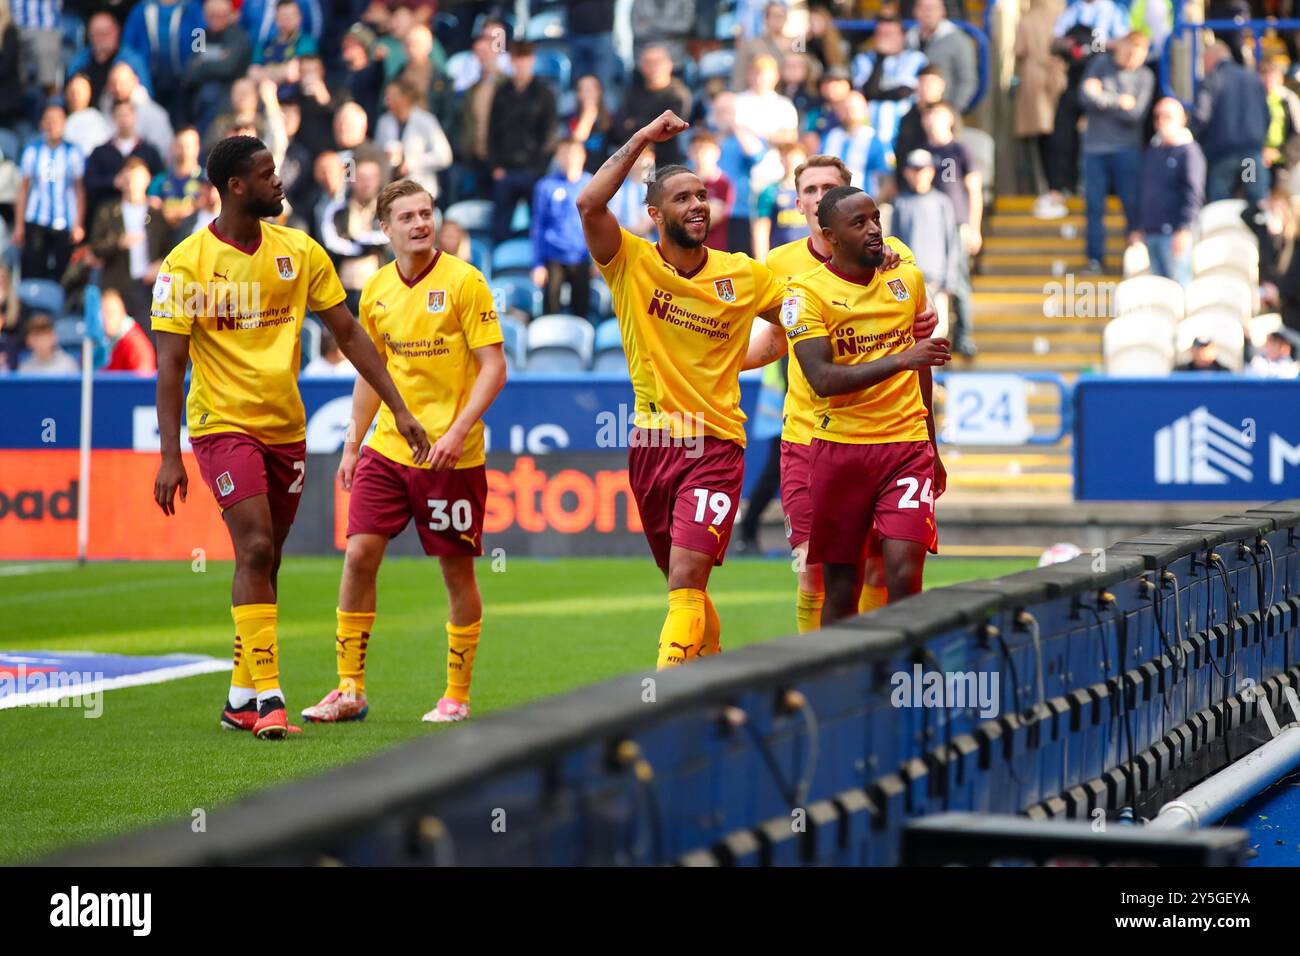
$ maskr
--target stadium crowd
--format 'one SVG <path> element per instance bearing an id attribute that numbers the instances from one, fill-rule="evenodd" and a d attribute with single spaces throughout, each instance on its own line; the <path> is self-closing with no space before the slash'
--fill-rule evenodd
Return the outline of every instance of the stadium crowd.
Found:
<path id="1" fill-rule="evenodd" d="M 794 191 L 793 170 L 811 154 L 841 156 L 860 185 L 893 207 L 892 230 L 917 249 L 928 285 L 949 300 L 954 351 L 973 355 L 971 265 L 983 246 L 984 197 L 993 173 L 993 140 L 962 123 L 979 92 L 979 61 L 962 0 L 905 0 L 895 8 L 844 0 L 533 0 L 526 28 L 515 30 L 517 3 L 470 0 L 0 0 L 0 370 L 64 372 L 88 286 L 104 291 L 107 369 L 153 373 L 145 311 L 159 262 L 174 243 L 213 220 L 220 200 L 203 176 L 204 155 L 223 136 L 251 132 L 271 146 L 288 196 L 287 223 L 308 230 L 332 255 L 355 310 L 362 285 L 391 255 L 375 218 L 375 200 L 385 183 L 409 176 L 438 199 L 441 249 L 473 261 L 492 279 L 501 311 L 525 323 L 539 314 L 568 313 L 598 322 L 612 316 L 609 298 L 587 255 L 573 198 L 619 143 L 666 108 L 690 120 L 691 131 L 644 158 L 613 202 L 620 223 L 635 234 L 651 235 L 643 181 L 649 165 L 686 162 L 706 181 L 713 201 L 709 246 L 758 255 L 807 231 Z M 1245 223 L 1258 236 L 1260 300 L 1282 313 L 1282 349 L 1300 326 L 1300 256 L 1291 255 L 1297 227 L 1290 196 L 1300 189 L 1300 99 L 1287 85 L 1287 65 L 1273 58 L 1251 67 L 1238 30 L 1204 49 L 1205 80 L 1190 116 L 1178 99 L 1159 98 L 1155 65 L 1172 22 L 1172 0 L 1029 0 L 1015 34 L 1015 132 L 1024 146 L 1021 180 L 1041 193 L 1033 214 L 1048 220 L 1066 215 L 1064 196 L 1081 191 L 1086 200 L 1088 269 L 1105 270 L 1105 199 L 1120 197 L 1128 242 L 1146 246 L 1151 273 L 1190 283 L 1193 228 L 1203 205 L 1242 191 L 1251 204 Z M 347 374 L 347 362 L 323 338 L 310 349 L 308 373 Z M 866 40 L 842 36 L 834 20 L 868 14 L 877 24 Z M 632 38 L 626 59 L 615 50 L 619 31 Z"/>

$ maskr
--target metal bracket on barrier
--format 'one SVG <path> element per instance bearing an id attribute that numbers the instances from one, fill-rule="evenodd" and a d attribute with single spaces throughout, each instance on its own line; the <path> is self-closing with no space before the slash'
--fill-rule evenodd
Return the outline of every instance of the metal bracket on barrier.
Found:
<path id="1" fill-rule="evenodd" d="M 1300 697 L 1292 686 L 1288 684 L 1283 684 L 1283 692 L 1291 709 L 1292 715 L 1297 723 L 1300 723 Z"/>
<path id="2" fill-rule="evenodd" d="M 1253 693 L 1257 701 L 1260 712 L 1268 728 L 1271 738 L 1276 738 L 1283 731 L 1273 711 L 1266 692 L 1261 685 L 1253 685 L 1246 693 Z"/>

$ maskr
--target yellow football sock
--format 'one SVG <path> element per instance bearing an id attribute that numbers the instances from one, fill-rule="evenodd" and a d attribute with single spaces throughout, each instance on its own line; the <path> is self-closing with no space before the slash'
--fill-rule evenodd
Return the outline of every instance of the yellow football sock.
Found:
<path id="1" fill-rule="evenodd" d="M 279 684 L 277 637 L 276 639 L 277 609 L 276 604 L 251 604 L 232 607 L 232 617 L 236 626 L 237 640 L 242 641 L 243 653 L 254 686 L 259 693 L 278 688 Z"/>
<path id="2" fill-rule="evenodd" d="M 708 594 L 704 591 L 704 618 L 703 643 L 698 656 L 709 656 L 723 652 L 720 641 L 721 627 L 720 618 Z"/>
<path id="3" fill-rule="evenodd" d="M 796 617 L 797 631 L 801 634 L 816 630 L 820 627 L 821 614 L 825 598 L 824 592 L 808 592 L 801 589 L 797 591 L 796 608 Z"/>
<path id="4" fill-rule="evenodd" d="M 706 594 L 702 590 L 683 588 L 668 591 L 668 613 L 660 635 L 657 668 L 662 669 L 684 663 L 687 659 L 700 655 L 704 636 L 706 612 L 705 608 Z"/>
<path id="5" fill-rule="evenodd" d="M 446 628 L 448 643 L 447 670 L 447 686 L 445 696 L 463 703 L 469 703 L 473 668 L 481 630 L 481 620 L 465 626 L 458 626 L 448 622 Z"/>
<path id="6" fill-rule="evenodd" d="M 253 680 L 243 649 L 242 639 L 237 633 L 234 640 L 233 662 L 234 666 L 231 679 L 231 686 L 243 690 L 252 691 L 254 687 Z M 232 606 L 232 616 L 234 610 Z"/>
<path id="7" fill-rule="evenodd" d="M 375 612 L 351 612 L 336 609 L 337 624 L 336 635 L 336 652 L 339 681 L 338 689 L 342 692 L 359 696 L 363 694 L 365 689 L 364 670 L 368 643 L 375 618 Z"/>
<path id="8" fill-rule="evenodd" d="M 860 615 L 884 606 L 888 603 L 887 587 L 864 584 L 860 594 L 858 610 Z"/>

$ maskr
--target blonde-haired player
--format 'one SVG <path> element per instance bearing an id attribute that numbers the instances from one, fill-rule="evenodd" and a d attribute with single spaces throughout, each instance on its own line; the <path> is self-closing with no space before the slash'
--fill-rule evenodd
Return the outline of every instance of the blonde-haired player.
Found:
<path id="1" fill-rule="evenodd" d="M 424 721 L 453 722 L 469 718 L 472 672 L 481 630 L 482 606 L 472 560 L 483 553 L 481 538 L 487 494 L 483 415 L 505 384 L 506 372 L 499 321 L 487 283 L 477 268 L 437 249 L 432 197 L 424 187 L 406 178 L 386 186 L 377 199 L 377 215 L 397 257 L 365 282 L 360 305 L 361 322 L 427 433 L 436 439 L 427 466 L 415 462 L 395 431 L 391 411 L 365 382 L 358 380 L 354 390 L 351 426 L 339 470 L 340 483 L 349 491 L 348 543 L 337 611 L 336 650 L 339 685 L 302 714 L 310 722 L 360 721 L 369 712 L 364 682 L 367 647 L 375 621 L 377 576 L 388 542 L 414 520 L 425 554 L 438 557 L 448 599 L 446 690 Z M 358 449 L 377 411 L 380 419 L 374 435 Z"/>

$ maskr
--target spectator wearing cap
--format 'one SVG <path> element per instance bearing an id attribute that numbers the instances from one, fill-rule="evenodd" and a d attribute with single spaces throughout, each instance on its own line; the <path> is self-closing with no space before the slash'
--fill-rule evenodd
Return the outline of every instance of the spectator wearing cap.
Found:
<path id="1" fill-rule="evenodd" d="M 79 72 L 86 74 L 91 84 L 93 102 L 99 101 L 107 85 L 109 72 L 116 63 L 123 62 L 131 66 L 135 74 L 145 86 L 147 90 L 152 88 L 147 62 L 134 51 L 121 44 L 121 28 L 113 15 L 105 11 L 100 11 L 91 15 L 86 26 L 87 45 L 72 59 L 67 70 L 67 77 Z"/>
<path id="2" fill-rule="evenodd" d="M 842 159 L 852 174 L 852 184 L 874 195 L 881 189 L 881 177 L 889 175 L 890 169 L 886 148 L 875 130 L 868 122 L 868 104 L 861 92 L 853 91 L 841 106 L 839 112 L 841 125 L 829 131 L 823 139 L 821 152 Z"/>
<path id="3" fill-rule="evenodd" d="M 908 48 L 923 53 L 928 62 L 938 68 L 946 82 L 946 96 L 960 114 L 969 109 L 978 89 L 978 78 L 973 41 L 948 19 L 943 0 L 915 0 L 914 13 L 917 23 L 907 34 Z"/>
<path id="4" fill-rule="evenodd" d="M 1141 160 L 1136 189 L 1136 225 L 1130 241 L 1145 241 L 1152 273 L 1172 279 L 1185 286 L 1191 282 L 1193 229 L 1204 202 L 1206 159 L 1187 126 L 1184 108 L 1178 99 L 1170 97 L 1158 100 L 1153 111 L 1156 133 Z"/>
<path id="5" fill-rule="evenodd" d="M 789 145 L 794 143 L 798 137 L 799 118 L 794 104 L 776 90 L 779 80 L 778 61 L 771 56 L 761 55 L 753 61 L 749 71 L 749 86 L 736 96 L 736 123 L 755 132 L 773 146 Z"/>
<path id="6" fill-rule="evenodd" d="M 616 141 L 625 142 L 640 129 L 669 109 L 682 118 L 689 116 L 692 103 L 691 93 L 684 83 L 673 76 L 673 62 L 667 46 L 652 43 L 642 48 L 638 59 L 641 82 L 632 84 L 625 93 L 622 112 L 617 124 Z M 683 160 L 682 144 L 675 138 L 658 144 L 657 156 L 660 165 L 680 164 Z"/>
<path id="7" fill-rule="evenodd" d="M 639 61 L 643 51 L 650 46 L 659 46 L 665 48 L 672 63 L 685 63 L 687 54 L 686 41 L 695 34 L 696 22 L 696 0 L 633 0 L 630 10 L 631 29 L 634 46 L 634 55 Z"/>
<path id="8" fill-rule="evenodd" d="M 1142 34 L 1134 32 L 1112 44 L 1107 54 L 1094 57 L 1085 72 L 1081 93 L 1088 122 L 1082 138 L 1087 221 L 1086 250 L 1089 271 L 1100 273 L 1104 266 L 1106 233 L 1104 222 L 1107 195 L 1114 194 L 1121 199 L 1129 232 L 1136 229 L 1135 193 L 1141 154 L 1143 126 L 1154 92 L 1154 75 L 1146 66 L 1147 39 Z"/>
<path id="9" fill-rule="evenodd" d="M 66 112 L 58 100 L 47 103 L 41 115 L 42 139 L 25 146 L 20 161 L 22 177 L 15 204 L 15 225 L 11 238 L 12 245 L 22 249 L 21 264 L 23 278 L 60 279 L 68 264 L 72 246 L 83 240 L 86 200 L 84 187 L 85 159 L 79 149 L 63 139 Z"/>
<path id="10" fill-rule="evenodd" d="M 903 158 L 903 178 L 906 186 L 895 199 L 891 232 L 912 249 L 925 281 L 927 294 L 953 296 L 959 288 L 962 264 L 965 254 L 952 201 L 946 194 L 934 188 L 935 171 L 934 156 L 924 149 L 915 149 Z"/>
<path id="11" fill-rule="evenodd" d="M 853 61 L 853 83 L 869 102 L 869 121 L 882 141 L 892 163 L 894 155 L 894 144 L 900 121 L 909 112 L 916 98 L 917 80 L 920 71 L 928 65 L 925 55 L 916 50 L 905 49 L 905 37 L 901 22 L 892 16 L 882 16 L 876 20 L 872 51 L 859 54 Z"/>
<path id="12" fill-rule="evenodd" d="M 162 157 L 154 146 L 140 136 L 136 124 L 136 109 L 132 102 L 124 100 L 114 104 L 111 115 L 114 126 L 113 138 L 93 150 L 85 162 L 84 183 L 87 203 L 86 220 L 93 227 L 99 206 L 118 196 L 115 179 L 128 158 L 138 158 L 143 161 L 152 176 L 162 172 L 165 167 Z"/>
<path id="13" fill-rule="evenodd" d="M 246 73 L 252 57 L 252 43 L 247 32 L 241 27 L 230 0 L 204 0 L 204 43 L 189 59 L 182 82 L 188 110 L 184 120 L 191 122 L 199 129 L 206 129 L 226 101 L 232 84 Z"/>
<path id="14" fill-rule="evenodd" d="M 1174 372 L 1230 372 L 1231 368 L 1218 360 L 1218 344 L 1208 338 L 1198 337 L 1193 341 L 1188 359 L 1175 367 Z"/>
<path id="15" fill-rule="evenodd" d="M 705 240 L 705 246 L 722 251 L 728 251 L 727 239 L 730 219 L 735 206 L 736 186 L 720 167 L 721 150 L 717 139 L 705 129 L 693 135 L 689 149 L 691 165 L 706 187 L 710 209 L 710 229 Z"/>
<path id="16" fill-rule="evenodd" d="M 165 155 L 170 146 L 173 136 L 173 127 L 167 111 L 153 99 L 141 83 L 128 63 L 116 63 L 110 71 L 107 87 L 99 105 L 101 112 L 110 116 L 115 102 L 128 101 L 135 107 L 135 128 L 142 139 L 151 144 L 160 155 Z"/>
<path id="17" fill-rule="evenodd" d="M 1256 377 L 1282 379 L 1294 379 L 1300 376 L 1300 363 L 1297 363 L 1296 354 L 1300 347 L 1300 336 L 1290 329 L 1283 327 L 1269 333 L 1263 347 L 1251 360 L 1246 368 L 1246 374 Z"/>
<path id="18" fill-rule="evenodd" d="M 17 374 L 30 376 L 47 375 L 73 375 L 80 371 L 79 365 L 67 352 L 60 347 L 52 318 L 47 312 L 34 313 L 28 322 L 25 335 L 28 354 L 18 363 Z"/>
<path id="19" fill-rule="evenodd" d="M 608 108 L 614 100 L 615 86 L 621 67 L 615 52 L 613 38 L 615 5 L 607 0 L 563 0 L 567 11 L 567 42 L 572 68 L 572 76 L 579 77 L 591 74 L 598 79 Z"/>
<path id="20" fill-rule="evenodd" d="M 937 188 L 948 196 L 953 204 L 964 253 L 961 259 L 957 285 L 951 295 L 951 306 L 953 351 L 968 358 L 976 354 L 973 333 L 972 288 L 970 277 L 970 261 L 982 248 L 983 194 L 982 176 L 976 168 L 969 151 L 955 136 L 957 119 L 954 108 L 946 101 L 925 107 L 922 117 L 922 124 L 927 136 L 926 148 L 932 155 L 937 173 Z"/>
<path id="21" fill-rule="evenodd" d="M 128 13 L 122 33 L 122 47 L 131 51 L 147 64 L 155 98 L 170 112 L 183 111 L 181 82 L 190 58 L 194 52 L 194 38 L 204 26 L 202 4 L 197 0 L 141 0 Z"/>
<path id="22" fill-rule="evenodd" d="M 428 111 L 416 105 L 417 92 L 407 80 L 400 78 L 388 83 L 384 101 L 389 110 L 380 117 L 375 134 L 376 144 L 387 153 L 394 178 L 409 178 L 423 185 L 436 200 L 439 195 L 438 173 L 450 166 L 453 158 L 451 146 L 438 120 Z"/>
<path id="23" fill-rule="evenodd" d="M 592 178 L 585 170 L 585 150 L 580 142 L 568 138 L 558 145 L 555 156 L 555 171 L 539 180 L 534 188 L 530 231 L 534 254 L 532 276 L 534 284 L 544 289 L 544 312 L 549 313 L 561 312 L 560 297 L 562 288 L 566 283 L 570 288 L 569 314 L 585 317 L 589 310 L 591 262 L 576 204 L 577 195 Z"/>
<path id="24" fill-rule="evenodd" d="M 918 149 L 926 149 L 927 137 L 922 124 L 922 116 L 927 107 L 945 101 L 946 82 L 941 71 L 933 65 L 928 65 L 919 71 L 917 78 L 916 103 L 901 117 L 893 142 L 895 156 L 904 157 Z"/>
<path id="25" fill-rule="evenodd" d="M 755 60 L 761 56 L 768 56 L 779 64 L 787 54 L 792 52 L 792 40 L 785 33 L 788 17 L 788 8 L 782 0 L 774 0 L 767 3 L 763 12 L 763 30 L 760 35 L 739 40 L 736 45 L 736 53 L 732 76 L 732 89 L 739 89 L 749 82 L 750 72 Z"/>
<path id="26" fill-rule="evenodd" d="M 93 221 L 90 239 L 91 248 L 102 263 L 101 286 L 118 291 L 131 315 L 143 322 L 149 307 L 149 290 L 155 279 L 161 262 L 171 248 L 172 232 L 163 216 L 149 206 L 148 191 L 153 175 L 141 158 L 133 156 L 126 160 L 112 182 L 120 197 L 108 200 L 100 206 Z"/>
<path id="27" fill-rule="evenodd" d="M 520 200 L 531 201 L 534 187 L 547 168 L 556 138 L 557 120 L 555 98 L 549 86 L 534 75 L 535 55 L 532 43 L 517 40 L 511 47 L 512 78 L 498 87 L 494 96 L 489 121 L 488 149 L 493 181 L 493 238 L 496 243 L 508 238 L 516 205 Z"/>
<path id="28" fill-rule="evenodd" d="M 100 297 L 100 315 L 104 332 L 108 342 L 108 355 L 106 364 L 100 370 L 114 372 L 127 372 L 141 376 L 153 376 L 156 371 L 156 353 L 151 340 L 138 321 L 130 315 L 121 296 L 113 288 L 104 288 Z"/>
<path id="29" fill-rule="evenodd" d="M 336 85 L 364 109 L 368 117 L 377 116 L 384 79 L 383 62 L 375 58 L 376 38 L 374 32 L 364 25 L 356 24 L 343 35 L 341 53 L 344 69 Z"/>
<path id="30" fill-rule="evenodd" d="M 155 175 L 147 191 L 151 208 L 160 214 L 170 230 L 176 230 L 184 220 L 193 215 L 203 178 L 203 171 L 200 161 L 201 138 L 194 127 L 185 127 L 177 132 L 172 144 L 168 167 Z M 176 241 L 184 237 L 172 233 Z"/>
<path id="31" fill-rule="evenodd" d="M 257 81 L 265 76 L 278 84 L 285 82 L 290 62 L 304 55 L 319 54 L 317 39 L 303 30 L 303 14 L 297 0 L 277 0 L 274 4 L 274 31 L 254 47 L 250 76 Z"/>
<path id="32" fill-rule="evenodd" d="M 64 95 L 68 113 L 64 136 L 66 140 L 76 146 L 87 156 L 98 146 L 108 141 L 113 136 L 113 127 L 100 109 L 92 105 L 90 99 L 90 84 L 84 74 L 76 74 L 65 84 Z"/>
<path id="33" fill-rule="evenodd" d="M 1263 172 L 1262 149 L 1271 123 L 1267 93 L 1258 75 L 1233 61 L 1227 45 L 1220 40 L 1204 50 L 1203 59 L 1205 80 L 1199 93 L 1195 114 L 1189 125 L 1205 154 L 1208 167 L 1207 182 L 1207 202 L 1234 197 L 1240 186 L 1253 205 L 1266 199 L 1268 184 Z M 1253 168 L 1255 175 L 1244 175 Z"/>
<path id="34" fill-rule="evenodd" d="M 62 66 L 62 28 L 63 0 L 23 0 L 23 2 L 11 3 L 11 15 L 19 33 L 20 53 L 19 61 L 22 69 L 22 80 L 31 83 L 47 96 L 53 94 L 63 79 Z"/>

